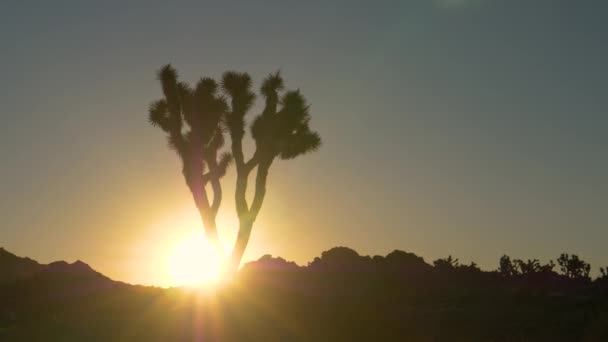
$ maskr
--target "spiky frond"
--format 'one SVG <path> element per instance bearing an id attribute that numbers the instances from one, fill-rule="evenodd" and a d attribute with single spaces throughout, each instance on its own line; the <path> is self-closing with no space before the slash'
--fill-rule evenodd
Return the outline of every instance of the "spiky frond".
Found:
<path id="1" fill-rule="evenodd" d="M 282 78 L 279 71 L 274 74 L 270 74 L 263 82 L 260 91 L 265 98 L 265 107 L 262 114 L 268 116 L 276 114 L 279 100 L 279 91 L 283 90 L 284 86 Z"/>
<path id="2" fill-rule="evenodd" d="M 196 88 L 197 97 L 200 94 L 208 94 L 213 96 L 216 95 L 218 86 L 215 80 L 211 78 L 206 77 L 202 77 L 197 83 Z"/>
<path id="3" fill-rule="evenodd" d="M 293 129 L 297 126 L 301 124 L 306 122 L 310 118 L 309 111 L 309 106 L 305 98 L 299 90 L 287 92 L 281 99 L 282 109 L 281 111 L 284 116 L 285 124 L 289 126 L 285 129 Z"/>
<path id="4" fill-rule="evenodd" d="M 302 128 L 287 136 L 280 149 L 279 156 L 282 160 L 292 159 L 300 155 L 312 152 L 317 151 L 321 145 L 321 139 L 318 133 L 311 131 L 307 126 L 303 126 Z"/>
<path id="5" fill-rule="evenodd" d="M 283 159 L 291 159 L 303 154 L 317 150 L 321 144 L 320 136 L 315 132 L 311 131 L 309 127 L 310 116 L 309 111 L 309 106 L 305 98 L 299 90 L 286 92 L 281 99 L 282 108 L 272 116 L 266 111 L 255 119 L 251 126 L 251 132 L 256 144 L 258 154 L 266 156 L 271 158 L 277 156 Z"/>
<path id="6" fill-rule="evenodd" d="M 230 112 L 228 116 L 227 124 L 232 134 L 242 134 L 244 131 L 244 117 L 255 102 L 255 94 L 251 91 L 252 86 L 251 77 L 246 73 L 239 73 L 230 71 L 223 74 L 222 83 L 222 88 L 225 94 L 228 95 L 231 101 L 231 105 Z"/>
<path id="7" fill-rule="evenodd" d="M 169 123 L 167 102 L 163 100 L 159 100 L 154 102 L 150 106 L 148 119 L 150 124 L 154 126 L 159 126 L 163 131 L 168 132 L 170 128 Z"/>
<path id="8" fill-rule="evenodd" d="M 178 81 L 178 75 L 176 70 L 169 64 L 166 64 L 158 73 L 158 79 L 160 80 L 164 96 L 167 102 L 169 111 L 172 116 L 179 116 L 181 112 L 181 106 L 179 97 L 179 93 L 177 85 Z"/>
<path id="9" fill-rule="evenodd" d="M 253 104 L 255 100 L 255 95 L 252 93 L 245 96 L 238 98 L 232 98 L 231 101 L 232 105 L 231 110 L 227 113 L 225 123 L 232 137 L 238 139 L 243 137 L 245 130 L 245 116 Z"/>
<path id="10" fill-rule="evenodd" d="M 265 96 L 265 97 L 269 97 L 275 95 L 280 91 L 284 89 L 284 84 L 283 79 L 280 74 L 280 71 L 273 74 L 269 74 L 263 81 L 260 90 L 261 94 Z"/>
<path id="11" fill-rule="evenodd" d="M 307 102 L 305 98 L 301 93 L 299 89 L 294 91 L 289 91 L 285 93 L 281 100 L 281 104 L 286 108 L 307 108 Z"/>
<path id="12" fill-rule="evenodd" d="M 193 89 L 186 83 L 184 82 L 179 82 L 177 85 L 179 97 L 181 102 L 188 100 L 194 93 Z"/>
<path id="13" fill-rule="evenodd" d="M 177 90 L 177 100 L 179 104 L 180 111 L 179 120 L 175 120 L 173 115 L 169 115 L 171 122 L 172 134 L 181 134 L 181 117 L 186 122 L 189 128 L 184 140 L 189 144 L 194 144 L 193 149 L 201 149 L 207 145 L 220 125 L 223 116 L 226 111 L 227 105 L 224 98 L 216 95 L 217 91 L 217 83 L 213 80 L 209 78 L 202 78 L 197 84 L 196 88 L 192 89 L 189 85 L 183 82 L 178 82 L 175 86 Z M 170 84 L 174 75 L 171 68 L 166 67 L 158 74 L 165 78 L 165 85 Z"/>
<path id="14" fill-rule="evenodd" d="M 232 97 L 239 97 L 244 96 L 251 92 L 252 82 L 251 77 L 246 73 L 241 73 L 232 71 L 228 71 L 223 74 L 222 79 L 222 88 L 226 93 Z"/>

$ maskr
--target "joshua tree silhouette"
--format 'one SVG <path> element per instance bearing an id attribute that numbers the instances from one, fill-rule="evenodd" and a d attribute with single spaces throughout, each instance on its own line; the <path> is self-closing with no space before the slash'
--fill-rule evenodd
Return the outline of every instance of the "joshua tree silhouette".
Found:
<path id="1" fill-rule="evenodd" d="M 245 117 L 254 105 L 256 96 L 252 89 L 252 80 L 248 74 L 229 71 L 222 75 L 221 89 L 227 98 L 218 93 L 218 84 L 211 78 L 202 78 L 193 90 L 187 84 L 178 81 L 177 72 L 169 65 L 165 65 L 158 74 L 165 98 L 151 103 L 148 119 L 152 125 L 160 127 L 167 135 L 169 146 L 181 157 L 183 174 L 199 211 L 208 237 L 224 256 L 215 221 L 222 197 L 221 180 L 233 159 L 236 167 L 236 180 L 235 203 L 240 226 L 228 267 L 233 271 L 237 269 L 249 241 L 253 225 L 261 209 L 265 195 L 269 170 L 275 159 L 287 160 L 318 149 L 321 144 L 320 136 L 309 128 L 309 106 L 299 90 L 283 92 L 284 86 L 280 73 L 271 74 L 263 81 L 260 91 L 265 100 L 264 111 L 255 118 L 250 126 L 251 134 L 255 143 L 255 152 L 247 160 L 243 151 L 246 124 Z M 254 196 L 250 206 L 247 200 L 248 177 L 254 169 L 256 173 Z M 219 152 L 224 144 L 223 127 L 229 130 L 232 154 Z M 214 200 L 210 203 L 206 191 L 207 182 L 211 184 Z"/>

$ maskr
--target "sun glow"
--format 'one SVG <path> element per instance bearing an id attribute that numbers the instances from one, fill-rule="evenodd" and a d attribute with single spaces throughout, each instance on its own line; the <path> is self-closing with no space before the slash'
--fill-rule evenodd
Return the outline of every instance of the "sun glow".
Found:
<path id="1" fill-rule="evenodd" d="M 226 274 L 223 269 L 223 259 L 214 246 L 206 238 L 203 225 L 196 209 L 191 203 L 187 202 L 183 205 L 170 208 L 161 216 L 152 218 L 148 230 L 154 233 L 148 235 L 153 238 L 139 240 L 137 246 L 138 258 L 155 257 L 155 261 L 150 261 L 151 267 L 144 270 L 149 278 L 158 279 L 150 284 L 166 287 L 177 286 L 197 287 L 214 288 L 231 280 L 225 278 Z M 237 236 L 239 223 L 236 215 L 225 215 L 220 211 L 216 221 L 224 253 L 229 256 Z M 255 246 L 248 251 L 256 256 L 263 255 Z M 262 234 L 257 234 L 256 239 L 264 241 Z M 246 256 L 244 262 L 253 260 Z M 162 265 L 161 269 L 153 265 Z"/>
<path id="2" fill-rule="evenodd" d="M 173 284 L 180 286 L 198 286 L 217 281 L 221 274 L 221 268 L 222 258 L 214 247 L 207 241 L 203 232 L 197 232 L 185 237 L 179 241 L 169 256 L 168 264 L 170 276 Z"/>

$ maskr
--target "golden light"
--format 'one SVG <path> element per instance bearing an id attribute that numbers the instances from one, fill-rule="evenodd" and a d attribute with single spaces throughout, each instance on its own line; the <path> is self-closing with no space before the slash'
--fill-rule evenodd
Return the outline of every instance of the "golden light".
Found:
<path id="1" fill-rule="evenodd" d="M 150 224 L 147 228 L 145 239 L 138 239 L 134 249 L 134 259 L 147 259 L 147 268 L 141 267 L 140 272 L 148 279 L 154 279 L 148 284 L 166 287 L 177 286 L 196 287 L 200 285 L 213 284 L 212 289 L 223 282 L 222 259 L 213 246 L 206 239 L 202 222 L 196 208 L 187 200 L 184 204 L 169 208 L 159 216 L 150 218 Z M 217 218 L 217 224 L 219 233 L 225 252 L 229 255 L 237 235 L 238 218 L 228 209 L 229 214 L 225 215 L 221 211 Z M 248 250 L 254 257 L 245 257 L 244 262 L 259 258 L 264 253 L 255 247 L 261 245 L 252 245 Z M 263 229 L 260 233 L 256 235 L 255 239 L 264 241 Z M 162 265 L 160 270 L 157 265 Z"/>
<path id="2" fill-rule="evenodd" d="M 180 241 L 176 245 L 170 254 L 168 260 L 169 274 L 174 285 L 183 286 L 198 286 L 217 281 L 221 274 L 221 268 L 222 258 L 216 250 L 206 239 L 204 233 L 201 231 L 186 236 Z"/>

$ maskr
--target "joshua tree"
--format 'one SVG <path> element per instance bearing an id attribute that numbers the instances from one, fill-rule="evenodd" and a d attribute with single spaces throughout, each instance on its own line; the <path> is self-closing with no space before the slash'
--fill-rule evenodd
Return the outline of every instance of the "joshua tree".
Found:
<path id="1" fill-rule="evenodd" d="M 182 172 L 199 212 L 205 228 L 206 236 L 222 255 L 224 254 L 218 235 L 215 220 L 221 201 L 222 195 L 220 183 L 220 178 L 224 176 L 232 158 L 230 154 L 219 152 L 224 143 L 224 138 L 221 125 L 227 106 L 225 99 L 218 94 L 218 86 L 214 80 L 209 78 L 201 78 L 193 89 L 185 83 L 178 81 L 177 72 L 169 65 L 165 65 L 158 73 L 164 97 L 152 103 L 149 110 L 149 120 L 152 125 L 160 127 L 167 135 L 169 147 L 177 153 L 182 163 Z M 213 193 L 213 199 L 211 203 L 205 188 L 210 182 Z"/>
<path id="2" fill-rule="evenodd" d="M 225 72 L 222 81 L 222 88 L 230 100 L 230 106 L 226 116 L 226 122 L 231 138 L 231 147 L 237 174 L 235 197 L 236 209 L 240 226 L 231 259 L 231 268 L 236 271 L 249 241 L 253 225 L 260 211 L 265 196 L 268 173 L 272 163 L 277 159 L 285 160 L 292 159 L 300 155 L 317 150 L 321 144 L 321 137 L 309 128 L 309 106 L 299 90 L 280 93 L 284 88 L 283 80 L 279 72 L 270 75 L 263 81 L 260 91 L 265 100 L 263 112 L 254 119 L 250 127 L 252 136 L 255 142 L 255 151 L 249 160 L 245 158 L 243 150 L 243 141 L 246 126 L 245 117 L 254 104 L 255 98 L 250 77 L 247 73 Z M 249 206 L 246 196 L 249 174 L 256 169 L 254 198 Z"/>
<path id="3" fill-rule="evenodd" d="M 253 225 L 260 211 L 266 192 L 267 177 L 271 164 L 277 159 L 287 160 L 318 149 L 321 144 L 320 136 L 309 128 L 309 106 L 299 90 L 283 92 L 283 80 L 278 72 L 267 77 L 262 83 L 261 94 L 265 99 L 264 111 L 254 119 L 250 127 L 252 137 L 255 142 L 255 151 L 249 160 L 244 157 L 243 146 L 246 124 L 245 117 L 251 109 L 255 101 L 251 78 L 247 73 L 227 72 L 223 75 L 221 87 L 229 101 L 218 93 L 218 86 L 212 78 L 202 78 L 193 90 L 186 84 L 178 81 L 176 71 L 169 64 L 158 72 L 165 98 L 152 103 L 149 115 L 150 122 L 167 133 L 170 148 L 176 151 L 182 162 L 182 171 L 204 224 L 207 237 L 223 252 L 217 231 L 215 220 L 222 199 L 221 180 L 234 156 L 237 174 L 235 200 L 240 226 L 229 266 L 231 271 L 237 269 L 248 243 Z M 255 169 L 256 175 L 254 196 L 250 206 L 246 197 L 249 176 Z M 230 132 L 232 154 L 219 152 L 224 143 L 223 126 Z M 206 190 L 207 183 L 211 184 L 214 202 L 210 202 Z"/>

